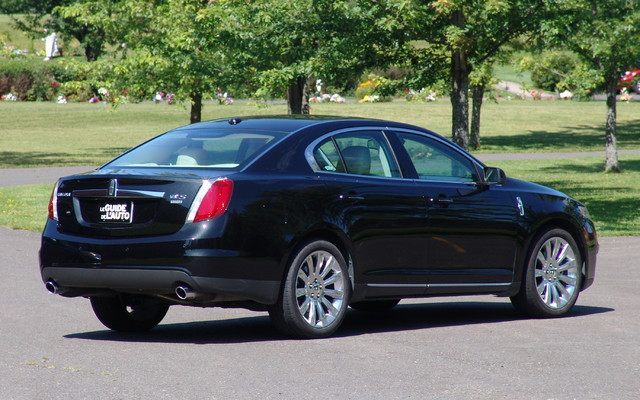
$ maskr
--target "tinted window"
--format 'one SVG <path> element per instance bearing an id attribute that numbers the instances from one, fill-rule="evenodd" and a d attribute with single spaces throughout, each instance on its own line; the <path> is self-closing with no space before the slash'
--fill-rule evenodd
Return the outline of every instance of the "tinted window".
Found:
<path id="1" fill-rule="evenodd" d="M 399 177 L 400 173 L 385 136 L 380 132 L 359 131 L 339 134 L 327 139 L 319 144 L 312 152 L 316 163 L 322 171 L 343 172 L 360 175 L 369 175 L 385 177 Z"/>
<path id="2" fill-rule="evenodd" d="M 470 160 L 466 158 L 453 149 L 435 140 L 419 135 L 400 132 L 398 136 L 402 142 L 417 172 L 419 179 L 441 181 L 470 182 L 476 181 L 476 172 Z"/>
<path id="3" fill-rule="evenodd" d="M 329 138 L 316 147 L 314 151 L 314 159 L 321 170 L 336 172 L 346 172 L 339 153 L 333 140 Z"/>
<path id="4" fill-rule="evenodd" d="M 167 133 L 157 137 L 137 147 L 111 162 L 107 166 L 129 167 L 134 166 L 191 167 L 234 168 L 246 163 L 253 159 L 286 135 L 285 133 L 269 131 L 250 131 L 240 132 L 236 130 L 231 131 L 198 129 L 190 130 L 186 129 Z"/>

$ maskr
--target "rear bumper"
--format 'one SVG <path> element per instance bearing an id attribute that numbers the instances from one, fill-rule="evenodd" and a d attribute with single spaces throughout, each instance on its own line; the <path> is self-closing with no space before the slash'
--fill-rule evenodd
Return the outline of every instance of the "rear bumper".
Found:
<path id="1" fill-rule="evenodd" d="M 272 257 L 260 256 L 239 250 L 220 249 L 219 240 L 206 238 L 195 226 L 190 227 L 191 231 L 180 231 L 173 235 L 151 237 L 109 238 L 89 238 L 61 233 L 53 222 L 49 221 L 43 233 L 40 251 L 40 269 L 43 282 L 53 281 L 63 296 L 86 296 L 107 291 L 175 297 L 175 289 L 179 286 L 188 286 L 193 292 L 204 295 L 215 301 L 250 300 L 263 304 L 274 304 L 278 298 L 282 274 L 277 260 Z"/>
<path id="2" fill-rule="evenodd" d="M 237 300 L 251 300 L 264 304 L 275 304 L 280 286 L 278 281 L 262 281 L 243 279 L 230 279 L 192 276 L 180 268 L 154 267 L 145 266 L 144 268 L 120 267 L 103 267 L 97 268 L 59 267 L 44 267 L 41 271 L 43 282 L 53 281 L 59 288 L 59 294 L 66 296 L 86 296 L 101 290 L 108 290 L 127 293 L 169 296 L 174 296 L 176 287 L 185 285 L 192 289 L 195 293 L 212 295 L 215 301 L 217 296 L 221 301 L 230 299 Z"/>

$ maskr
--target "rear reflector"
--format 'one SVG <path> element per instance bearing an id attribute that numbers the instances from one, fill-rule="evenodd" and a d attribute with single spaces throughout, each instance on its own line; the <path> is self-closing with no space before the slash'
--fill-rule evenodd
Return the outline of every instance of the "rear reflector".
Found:
<path id="1" fill-rule="evenodd" d="M 215 218 L 223 214 L 227 209 L 233 190 L 233 182 L 226 178 L 222 178 L 213 182 L 209 181 L 203 181 L 203 185 L 198 192 L 187 217 L 187 222 L 196 222 Z"/>

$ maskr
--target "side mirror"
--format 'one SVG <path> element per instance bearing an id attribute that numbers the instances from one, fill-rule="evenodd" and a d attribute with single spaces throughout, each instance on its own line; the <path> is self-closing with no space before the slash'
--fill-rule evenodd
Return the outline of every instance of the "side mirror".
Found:
<path id="1" fill-rule="evenodd" d="M 486 167 L 484 170 L 485 180 L 485 184 L 490 185 L 501 184 L 505 182 L 506 176 L 503 170 L 499 168 L 491 167 Z"/>

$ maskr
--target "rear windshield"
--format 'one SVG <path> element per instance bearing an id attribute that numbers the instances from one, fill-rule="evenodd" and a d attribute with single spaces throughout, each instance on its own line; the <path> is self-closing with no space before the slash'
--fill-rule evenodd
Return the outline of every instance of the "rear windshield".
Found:
<path id="1" fill-rule="evenodd" d="M 181 129 L 163 134 L 133 149 L 105 165 L 109 167 L 202 167 L 227 169 L 240 168 L 257 157 L 284 137 L 287 132 L 253 130 L 241 131 L 235 129 L 231 130 L 213 129 Z"/>

